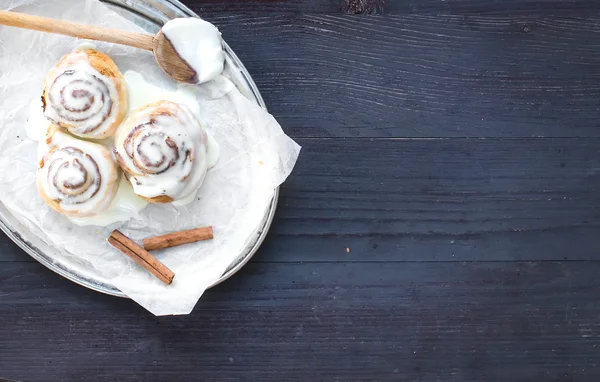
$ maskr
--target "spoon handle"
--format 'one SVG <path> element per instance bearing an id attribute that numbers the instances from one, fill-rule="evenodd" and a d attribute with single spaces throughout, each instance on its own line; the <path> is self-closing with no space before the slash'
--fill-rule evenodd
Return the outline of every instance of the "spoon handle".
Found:
<path id="1" fill-rule="evenodd" d="M 0 25 L 4 25 L 64 35 L 86 39 L 115 43 L 152 51 L 154 48 L 154 36 L 146 34 L 130 32 L 117 29 L 107 28 L 55 19 L 42 17 L 20 13 L 0 10 Z"/>

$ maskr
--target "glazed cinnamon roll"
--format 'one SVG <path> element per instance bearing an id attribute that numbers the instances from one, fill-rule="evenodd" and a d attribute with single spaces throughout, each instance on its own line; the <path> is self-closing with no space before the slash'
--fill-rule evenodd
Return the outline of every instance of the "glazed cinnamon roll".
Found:
<path id="1" fill-rule="evenodd" d="M 194 114 L 186 106 L 168 101 L 161 101 L 147 105 L 133 112 L 119 128 L 115 136 L 115 152 L 117 160 L 133 187 L 136 194 L 154 203 L 179 202 L 175 204 L 184 204 L 192 200 L 204 180 L 207 170 L 207 135 Z"/>
<path id="2" fill-rule="evenodd" d="M 112 157 L 112 153 L 102 145 L 77 139 L 55 127 L 52 128 L 46 141 L 48 150 L 39 163 L 36 181 L 39 192 L 45 202 L 52 208 L 58 212 L 73 217 L 86 217 L 98 215 L 108 209 L 117 192 L 119 176 L 118 166 Z"/>
<path id="3" fill-rule="evenodd" d="M 71 133 L 80 137 L 94 139 L 102 139 L 112 136 L 118 126 L 124 118 L 128 107 L 127 91 L 125 81 L 121 73 L 113 61 L 105 54 L 92 49 L 86 49 L 70 53 L 63 57 L 57 65 L 51 69 L 46 78 L 42 98 L 45 117 L 55 124 L 66 129 Z"/>

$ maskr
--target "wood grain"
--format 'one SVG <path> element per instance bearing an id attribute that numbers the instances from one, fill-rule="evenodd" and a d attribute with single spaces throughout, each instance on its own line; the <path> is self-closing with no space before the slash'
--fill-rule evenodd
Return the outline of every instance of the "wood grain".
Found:
<path id="1" fill-rule="evenodd" d="M 425 14 L 431 14 L 448 13 L 464 15 L 503 15 L 553 13 L 587 14 L 598 11 L 600 7 L 596 0 L 505 0 L 501 1 L 489 0 L 446 0 L 442 1 L 434 0 L 229 0 L 225 1 L 217 0 L 187 0 L 185 4 L 201 15 L 207 17 L 235 12 L 262 15 L 278 12 L 289 12 L 339 14 L 410 14 L 414 13 Z"/>
<path id="2" fill-rule="evenodd" d="M 28 255 L 24 252 L 12 241 L 4 234 L 4 232 L 0 231 L 0 263 L 5 262 L 33 262 L 34 260 Z"/>
<path id="3" fill-rule="evenodd" d="M 288 14 L 250 15 L 224 14 L 211 18 L 250 71 L 271 111 L 289 134 L 297 137 L 598 137 L 600 79 L 597 68 L 600 64 L 600 16 L 586 15 L 578 17 L 510 17 L 439 15 L 414 15 L 371 17 L 359 17 L 306 14 Z"/>
<path id="4" fill-rule="evenodd" d="M 599 287 L 600 262 L 543 263 L 516 262 L 487 264 L 477 263 L 327 264 L 248 264 L 238 276 L 207 294 L 190 316 L 155 318 L 130 301 L 99 295 L 50 274 L 39 264 L 5 264 L 0 270 L 0 339 L 0 366 L 3 376 L 30 381 L 47 380 L 49 374 L 56 380 L 113 380 L 116 375 L 129 380 L 188 380 L 209 379 L 294 380 L 356 380 L 360 379 L 438 381 L 505 381 L 507 370 L 516 370 L 510 381 L 592 381 L 600 377 L 597 352 L 600 309 L 595 301 Z"/>
<path id="5" fill-rule="evenodd" d="M 596 260 L 600 259 L 597 241 L 600 234 L 600 141 L 596 139 L 350 139 L 316 140 L 300 139 L 303 151 L 293 174 L 282 188 L 278 212 L 267 242 L 257 258 L 262 261 L 405 261 Z"/>

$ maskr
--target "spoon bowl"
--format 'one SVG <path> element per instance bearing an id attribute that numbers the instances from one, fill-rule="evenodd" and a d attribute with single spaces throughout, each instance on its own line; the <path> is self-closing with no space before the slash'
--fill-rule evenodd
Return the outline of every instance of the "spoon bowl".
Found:
<path id="1" fill-rule="evenodd" d="M 154 46 L 153 51 L 156 62 L 163 71 L 172 78 L 181 82 L 192 83 L 196 83 L 197 74 L 179 55 L 169 40 L 162 31 L 158 32 L 154 38 Z"/>

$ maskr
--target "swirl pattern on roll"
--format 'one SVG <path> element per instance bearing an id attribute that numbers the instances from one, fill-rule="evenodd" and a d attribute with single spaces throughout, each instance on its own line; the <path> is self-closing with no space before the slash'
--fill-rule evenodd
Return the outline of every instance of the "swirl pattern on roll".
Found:
<path id="1" fill-rule="evenodd" d="M 100 52 L 92 50 L 85 50 L 71 53 L 64 57 L 49 73 L 46 79 L 43 96 L 44 106 L 44 115 L 55 124 L 68 130 L 73 134 L 84 138 L 101 139 L 112 136 L 125 115 L 127 107 L 127 96 L 125 84 L 123 77 L 114 63 L 109 57 Z"/>
<path id="2" fill-rule="evenodd" d="M 76 139 L 63 132 L 56 130 L 47 138 L 48 150 L 39 163 L 37 175 L 37 184 L 39 192 L 48 205 L 57 211 L 66 215 L 81 217 L 93 216 L 102 213 L 109 207 L 117 192 L 119 175 L 118 166 L 112 157 L 110 150 L 99 144 L 89 142 Z"/>
<path id="3" fill-rule="evenodd" d="M 193 197 L 203 182 L 207 169 L 207 135 L 194 114 L 184 105 L 168 101 L 161 101 L 143 107 L 133 112 L 117 131 L 115 138 L 115 151 L 117 160 L 130 181 L 136 194 L 154 203 L 166 203 Z"/>

